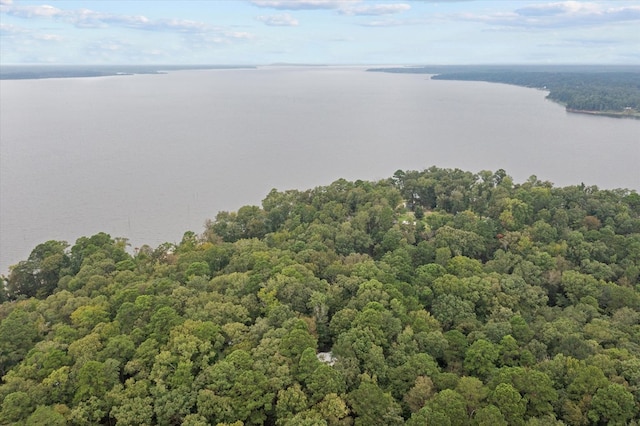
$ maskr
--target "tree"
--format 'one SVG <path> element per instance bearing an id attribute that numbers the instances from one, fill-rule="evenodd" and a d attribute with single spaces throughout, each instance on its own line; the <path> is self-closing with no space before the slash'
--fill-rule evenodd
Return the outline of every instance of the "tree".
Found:
<path id="1" fill-rule="evenodd" d="M 337 183 L 303 192 L 272 193 L 263 205 L 220 216 L 220 236 L 211 227 L 203 238 L 187 231 L 179 245 L 165 243 L 156 250 L 144 246 L 133 258 L 126 253 L 126 241 L 101 234 L 80 238 L 69 252 L 58 242 L 41 244 L 15 272 L 13 283 L 30 289 L 6 301 L 0 293 L 0 420 L 1 424 L 146 425 L 328 425 L 332 426 L 401 424 L 405 420 L 408 425 L 558 425 L 558 418 L 570 425 L 635 423 L 640 395 L 640 358 L 637 353 L 640 307 L 640 201 L 633 191 L 579 186 L 563 189 L 532 179 L 517 185 L 503 171 L 471 173 L 433 168 L 422 172 L 399 173 L 395 181 Z M 317 351 L 331 351 L 330 359 L 318 360 Z M 411 217 L 417 207 L 424 210 L 422 219 Z"/>
<path id="2" fill-rule="evenodd" d="M 416 385 L 416 381 L 420 376 L 427 377 L 432 377 L 439 373 L 438 365 L 432 357 L 424 353 L 419 353 L 408 357 L 406 362 L 390 370 L 389 375 L 389 387 L 394 397 L 399 400 L 408 392 L 411 387 Z"/>
<path id="3" fill-rule="evenodd" d="M 466 424 L 468 419 L 464 398 L 458 393 L 451 389 L 446 389 L 437 393 L 432 399 L 428 400 L 423 409 L 429 413 L 429 418 L 445 420 L 443 422 L 452 426 L 462 426 Z M 430 422 L 426 424 L 431 424 Z"/>
<path id="4" fill-rule="evenodd" d="M 77 388 L 74 399 L 77 403 L 92 397 L 101 398 L 119 381 L 119 374 L 118 361 L 109 359 L 102 363 L 94 360 L 88 361 L 80 368 L 77 378 Z"/>
<path id="5" fill-rule="evenodd" d="M 486 378 L 496 367 L 496 362 L 499 357 L 499 349 L 492 343 L 483 339 L 479 339 L 472 344 L 468 349 L 464 361 L 464 366 L 467 371 L 482 378 Z"/>
<path id="6" fill-rule="evenodd" d="M 480 255 L 484 249 L 484 243 L 482 237 L 474 232 L 457 229 L 447 225 L 446 225 L 436 231 L 435 241 L 437 247 L 443 248 L 448 247 L 454 256 L 466 256 L 472 258 Z"/>
<path id="7" fill-rule="evenodd" d="M 68 245 L 66 242 L 52 240 L 37 246 L 31 253 L 27 261 L 22 261 L 10 268 L 10 273 L 8 279 L 7 289 L 10 297 L 15 299 L 20 296 L 44 298 L 53 293 L 58 284 L 61 272 L 70 266 L 70 259 L 66 252 Z"/>
<path id="8" fill-rule="evenodd" d="M 460 378 L 456 387 L 456 392 L 463 397 L 466 405 L 467 415 L 471 418 L 475 412 L 479 409 L 488 396 L 489 391 L 478 378 L 465 376 Z"/>
<path id="9" fill-rule="evenodd" d="M 247 351 L 237 350 L 231 353 L 224 359 L 208 367 L 198 376 L 197 380 L 205 389 L 198 393 L 198 406 L 201 414 L 208 418 L 211 423 L 241 421 L 253 424 L 261 424 L 267 417 L 267 411 L 271 410 L 275 395 L 269 387 L 269 381 L 264 374 L 253 367 L 254 362 Z"/>
<path id="10" fill-rule="evenodd" d="M 497 372 L 491 382 L 492 386 L 498 383 L 507 383 L 512 385 L 522 396 L 526 403 L 526 414 L 530 417 L 542 417 L 553 413 L 553 407 L 556 403 L 558 399 L 558 393 L 553 387 L 553 383 L 547 374 L 543 372 L 521 367 L 513 367 L 511 368 L 502 368 Z"/>
<path id="11" fill-rule="evenodd" d="M 635 400 L 632 394 L 621 385 L 615 383 L 603 388 L 598 389 L 593 397 L 588 415 L 589 419 L 595 422 L 599 422 L 612 425 L 623 425 L 628 424 L 627 422 L 635 417 L 638 410 Z"/>
<path id="12" fill-rule="evenodd" d="M 474 424 L 481 426 L 507 426 L 508 424 L 499 408 L 492 404 L 486 406 L 481 408 L 475 413 L 474 420 Z"/>
<path id="13" fill-rule="evenodd" d="M 355 421 L 355 426 L 376 425 L 397 425 L 402 424 L 401 410 L 389 393 L 385 393 L 379 388 L 377 384 L 370 381 L 362 381 L 359 387 L 349 394 L 347 400 L 356 416 Z"/>
<path id="14" fill-rule="evenodd" d="M 345 392 L 346 388 L 345 379 L 339 371 L 326 364 L 320 364 L 316 369 L 309 377 L 306 381 L 306 385 L 310 393 L 310 400 L 315 404 L 329 394 L 341 394 Z"/>
<path id="15" fill-rule="evenodd" d="M 490 395 L 489 397 L 489 401 L 500 409 L 500 411 L 510 425 L 524 425 L 524 420 L 523 420 L 526 409 L 526 401 L 512 385 L 507 383 L 500 383 Z"/>
<path id="16" fill-rule="evenodd" d="M 451 294 L 443 294 L 435 298 L 432 305 L 432 310 L 433 314 L 442 325 L 445 330 L 447 330 L 464 322 L 473 321 L 477 318 L 474 311 L 474 305 L 471 301 L 462 299 L 461 297 Z"/>
<path id="17" fill-rule="evenodd" d="M 341 397 L 334 393 L 330 393 L 325 396 L 322 401 L 316 404 L 315 408 L 322 417 L 327 422 L 328 426 L 337 426 L 341 424 L 348 424 L 342 421 L 345 420 L 351 420 L 346 417 L 349 415 L 350 411 L 345 401 Z"/>
<path id="18" fill-rule="evenodd" d="M 413 387 L 405 394 L 403 400 L 407 405 L 409 409 L 412 413 L 420 410 L 433 395 L 435 391 L 433 382 L 430 377 L 422 376 L 418 376 Z"/>
<path id="19" fill-rule="evenodd" d="M 154 401 L 149 392 L 149 382 L 146 380 L 136 381 L 129 379 L 125 384 L 125 388 L 119 387 L 115 387 L 108 395 L 114 402 L 113 408 L 111 408 L 111 414 L 116 420 L 118 425 L 127 426 L 134 426 L 136 425 L 145 426 L 153 424 L 153 405 Z"/>
<path id="20" fill-rule="evenodd" d="M 11 366 L 22 360 L 31 348 L 40 337 L 36 323 L 33 320 L 33 315 L 19 308 L 14 310 L 5 318 L 0 323 L 0 374 L 4 375 Z"/>
<path id="21" fill-rule="evenodd" d="M 0 420 L 2 423 L 11 424 L 27 417 L 34 409 L 31 398 L 28 393 L 21 391 L 17 391 L 7 395 L 2 403 L 2 409 L 0 413 Z"/>
<path id="22" fill-rule="evenodd" d="M 286 424 L 288 420 L 296 414 L 307 409 L 309 405 L 308 400 L 305 394 L 302 390 L 299 384 L 295 383 L 292 387 L 278 391 L 277 400 L 275 407 L 275 411 L 277 419 L 275 424 Z"/>
<path id="23" fill-rule="evenodd" d="M 292 365 L 297 365 L 299 362 L 304 351 L 309 348 L 313 349 L 315 351 L 317 347 L 317 340 L 306 330 L 295 328 L 282 338 L 279 347 L 280 353 L 290 359 Z"/>
<path id="24" fill-rule="evenodd" d="M 68 424 L 64 416 L 49 406 L 40 405 L 27 419 L 25 426 L 64 426 Z"/>

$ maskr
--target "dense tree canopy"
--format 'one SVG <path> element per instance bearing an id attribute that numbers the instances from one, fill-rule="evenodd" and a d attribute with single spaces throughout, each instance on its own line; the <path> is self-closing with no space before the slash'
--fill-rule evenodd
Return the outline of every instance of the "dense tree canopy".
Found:
<path id="1" fill-rule="evenodd" d="M 541 89 L 549 91 L 548 98 L 566 106 L 569 111 L 599 113 L 620 117 L 629 117 L 640 118 L 640 68 L 632 66 L 610 67 L 590 66 L 492 66 L 444 66 L 385 68 L 372 69 L 369 71 L 378 71 L 400 73 L 418 73 L 435 74 L 432 78 L 438 80 L 482 81 L 508 84 Z"/>
<path id="2" fill-rule="evenodd" d="M 0 312 L 0 424 L 211 425 L 486 425 L 579 425 L 636 424 L 640 411 L 640 194 L 627 189 L 605 190 L 581 185 L 559 188 L 533 177 L 517 185 L 503 170 L 474 173 L 433 167 L 422 171 L 398 171 L 391 178 L 375 182 L 339 180 L 329 185 L 304 191 L 271 191 L 260 206 L 244 206 L 236 212 L 220 212 L 200 236 L 188 231 L 180 243 L 141 248 L 128 254 L 126 241 L 103 233 L 79 239 L 74 245 L 51 240 L 37 246 L 26 260 L 12 267 L 4 282 Z"/>

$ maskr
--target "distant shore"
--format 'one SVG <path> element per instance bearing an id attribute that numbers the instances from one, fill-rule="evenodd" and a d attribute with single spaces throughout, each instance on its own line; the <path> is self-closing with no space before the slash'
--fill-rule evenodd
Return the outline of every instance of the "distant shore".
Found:
<path id="1" fill-rule="evenodd" d="M 430 74 L 430 78 L 434 80 L 477 81 L 508 84 L 524 87 L 540 89 L 548 92 L 546 98 L 564 106 L 567 112 L 617 118 L 625 118 L 640 119 L 640 67 L 634 66 L 547 66 L 543 67 L 539 66 L 426 66 L 424 67 L 405 67 L 369 69 L 369 71 L 400 73 L 409 73 Z"/>
<path id="2" fill-rule="evenodd" d="M 246 65 L 153 65 L 98 65 L 94 66 L 74 65 L 63 66 L 61 65 L 6 65 L 0 67 L 0 80 L 27 80 L 34 79 L 67 78 L 103 77 L 116 76 L 127 76 L 139 74 L 165 74 L 170 71 L 191 70 L 238 69 L 252 69 L 257 67 Z"/>
<path id="3" fill-rule="evenodd" d="M 628 111 L 603 111 L 583 110 L 571 108 L 566 107 L 566 111 L 571 113 L 592 115 L 616 118 L 621 118 L 640 119 L 640 112 L 634 110 Z"/>

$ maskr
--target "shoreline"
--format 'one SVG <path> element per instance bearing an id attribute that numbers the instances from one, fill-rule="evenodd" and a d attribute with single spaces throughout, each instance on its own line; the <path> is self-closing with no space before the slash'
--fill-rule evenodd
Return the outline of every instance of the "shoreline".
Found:
<path id="1" fill-rule="evenodd" d="M 566 111 L 569 113 L 582 114 L 596 116 L 601 116 L 613 118 L 618 118 L 625 119 L 623 118 L 640 120 L 640 112 L 632 111 L 633 112 L 621 111 L 604 111 L 588 110 L 584 110 L 566 107 Z"/>
<path id="2" fill-rule="evenodd" d="M 28 65 L 24 66 L 20 65 L 5 65 L 0 67 L 0 80 L 34 80 L 58 78 L 84 78 L 139 75 L 159 75 L 166 74 L 173 71 L 206 70 L 247 69 L 255 69 L 255 66 L 245 65 L 132 65 L 66 65 Z"/>

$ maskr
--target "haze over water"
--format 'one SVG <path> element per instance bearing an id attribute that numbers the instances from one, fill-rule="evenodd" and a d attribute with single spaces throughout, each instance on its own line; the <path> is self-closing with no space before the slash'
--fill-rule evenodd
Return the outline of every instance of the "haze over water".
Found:
<path id="1" fill-rule="evenodd" d="M 542 91 L 498 84 L 431 80 L 425 75 L 368 73 L 361 68 L 339 67 L 313 68 L 268 67 L 252 70 L 179 71 L 170 74 L 14 81 L 0 80 L 0 273 L 6 273 L 8 266 L 26 258 L 37 244 L 53 239 L 74 243 L 77 238 L 103 231 L 114 237 L 128 237 L 133 247 L 179 241 L 185 231 L 203 232 L 205 219 L 213 219 L 219 210 L 235 210 L 245 204 L 259 204 L 271 189 L 303 189 L 329 184 L 339 178 L 372 180 L 390 177 L 398 169 L 424 169 L 433 165 L 472 171 L 505 169 L 518 184 L 534 174 L 559 186 L 584 183 L 602 188 L 640 188 L 640 121 L 569 114 L 561 106 L 546 100 Z"/>

